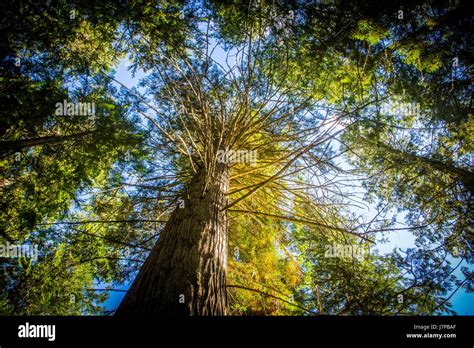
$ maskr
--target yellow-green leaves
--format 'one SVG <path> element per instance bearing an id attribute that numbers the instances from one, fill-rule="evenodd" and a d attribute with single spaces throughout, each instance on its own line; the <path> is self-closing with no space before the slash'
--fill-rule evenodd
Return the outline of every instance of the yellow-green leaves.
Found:
<path id="1" fill-rule="evenodd" d="M 376 24 L 371 22 L 368 20 L 360 20 L 358 23 L 354 33 L 353 32 L 353 37 L 358 40 L 367 41 L 370 45 L 374 45 L 384 38 L 388 35 L 388 30 L 381 27 Z"/>

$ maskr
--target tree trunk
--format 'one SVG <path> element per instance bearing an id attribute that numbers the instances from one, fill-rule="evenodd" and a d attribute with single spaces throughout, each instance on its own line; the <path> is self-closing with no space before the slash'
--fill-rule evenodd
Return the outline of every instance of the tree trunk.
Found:
<path id="1" fill-rule="evenodd" d="M 93 131 L 88 131 L 79 133 L 67 135 L 59 135 L 47 136 L 31 139 L 25 139 L 10 141 L 4 141 L 0 142 L 0 154 L 6 153 L 10 153 L 21 150 L 27 148 L 33 147 L 46 144 L 56 144 L 67 140 L 80 138 L 87 135 L 94 133 Z"/>
<path id="2" fill-rule="evenodd" d="M 398 156 L 402 159 L 407 159 L 413 163 L 420 162 L 427 166 L 444 173 L 448 174 L 456 180 L 461 181 L 466 189 L 472 193 L 474 190 L 474 173 L 467 169 L 458 167 L 452 163 L 447 162 L 425 157 L 423 156 L 417 155 L 400 150 L 383 143 L 377 143 L 377 144 L 370 142 L 372 144 L 382 149 Z"/>
<path id="3" fill-rule="evenodd" d="M 221 210 L 227 205 L 228 169 L 223 165 L 219 165 L 206 188 L 206 173 L 202 171 L 197 173 L 187 189 L 183 208 L 176 206 L 153 249 L 116 312 L 118 316 L 136 317 L 204 315 L 225 315 L 227 309 L 226 280 L 227 258 L 227 221 L 226 212 Z"/>

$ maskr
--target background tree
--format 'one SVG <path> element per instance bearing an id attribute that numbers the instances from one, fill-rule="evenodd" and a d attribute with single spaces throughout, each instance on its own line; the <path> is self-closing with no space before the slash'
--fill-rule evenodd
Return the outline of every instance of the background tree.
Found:
<path id="1" fill-rule="evenodd" d="M 2 258 L 2 308 L 6 313 L 25 314 L 69 314 L 94 313 L 101 309 L 97 306 L 105 297 L 83 289 L 93 287 L 96 279 L 108 280 L 121 278 L 121 258 L 104 242 L 114 238 L 100 235 L 103 229 L 88 226 L 86 231 L 76 229 L 72 235 L 74 225 L 64 225 L 58 221 L 79 218 L 77 212 L 88 200 L 84 196 L 106 183 L 119 169 L 128 166 L 138 168 L 136 163 L 140 156 L 141 137 L 128 110 L 129 102 L 119 98 L 119 90 L 112 85 L 112 67 L 124 57 L 124 32 L 120 27 L 127 18 L 127 31 L 133 33 L 136 15 L 154 9 L 151 3 L 136 1 L 125 7 L 113 7 L 107 4 L 23 1 L 6 4 L 2 17 L 2 55 L 0 96 L 3 105 L 0 129 L 0 172 L 1 208 L 0 229 L 2 245 L 8 242 L 15 245 L 25 244 L 38 246 L 37 260 L 19 260 Z M 74 103 L 94 103 L 94 114 L 85 115 L 57 114 L 57 104 L 64 101 Z M 181 31 L 177 24 L 170 29 L 170 40 L 179 38 Z M 169 14 L 173 19 L 180 19 L 173 14 Z M 168 20 L 165 14 L 160 21 Z"/>

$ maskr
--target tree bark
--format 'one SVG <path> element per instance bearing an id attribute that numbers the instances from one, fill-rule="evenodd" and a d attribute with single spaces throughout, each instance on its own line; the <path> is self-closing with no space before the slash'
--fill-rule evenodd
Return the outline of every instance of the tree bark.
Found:
<path id="1" fill-rule="evenodd" d="M 219 165 L 206 188 L 206 174 L 203 170 L 196 174 L 187 189 L 183 208 L 176 207 L 162 231 L 160 237 L 116 312 L 116 316 L 139 317 L 205 315 L 225 315 L 227 310 L 226 280 L 227 258 L 227 213 L 221 209 L 227 205 L 226 195 L 229 179 L 228 167 Z"/>

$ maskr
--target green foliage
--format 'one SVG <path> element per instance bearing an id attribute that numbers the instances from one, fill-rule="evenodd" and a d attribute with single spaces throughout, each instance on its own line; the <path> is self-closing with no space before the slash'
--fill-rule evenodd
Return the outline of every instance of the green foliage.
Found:
<path id="1" fill-rule="evenodd" d="M 253 166 L 236 162 L 229 169 L 228 290 L 231 315 L 381 315 L 442 314 L 450 311 L 449 292 L 459 285 L 472 290 L 472 273 L 464 267 L 465 284 L 455 277 L 450 255 L 472 264 L 472 117 L 471 113 L 469 20 L 466 1 L 449 10 L 437 3 L 393 2 L 374 12 L 375 1 L 350 3 L 243 1 L 223 2 L 135 1 L 119 4 L 59 1 L 53 4 L 24 1 L 7 3 L 0 22 L 2 53 L 0 71 L 0 241 L 39 246 L 38 258 L 1 259 L 0 313 L 19 315 L 71 315 L 103 313 L 107 293 L 94 290 L 100 285 L 117 286 L 130 283 L 158 238 L 164 224 L 199 170 L 204 170 L 212 178 L 218 150 L 256 150 L 259 158 Z M 400 214 L 416 239 L 414 247 L 380 254 L 374 246 L 397 226 L 397 216 L 387 217 L 390 210 Z M 137 88 L 117 87 L 112 68 L 127 58 L 133 75 L 140 69 L 147 73 Z M 65 101 L 95 103 L 95 117 L 56 115 L 56 103 Z M 367 191 L 363 203 L 374 207 L 376 219 L 364 220 L 348 207 L 359 204 L 353 198 L 360 189 Z M 328 255 L 328 248 L 336 245 L 370 251 L 359 256 Z M 214 57 L 212 45 L 217 43 L 223 51 Z M 396 18 L 400 6 L 404 8 L 405 20 Z"/>

